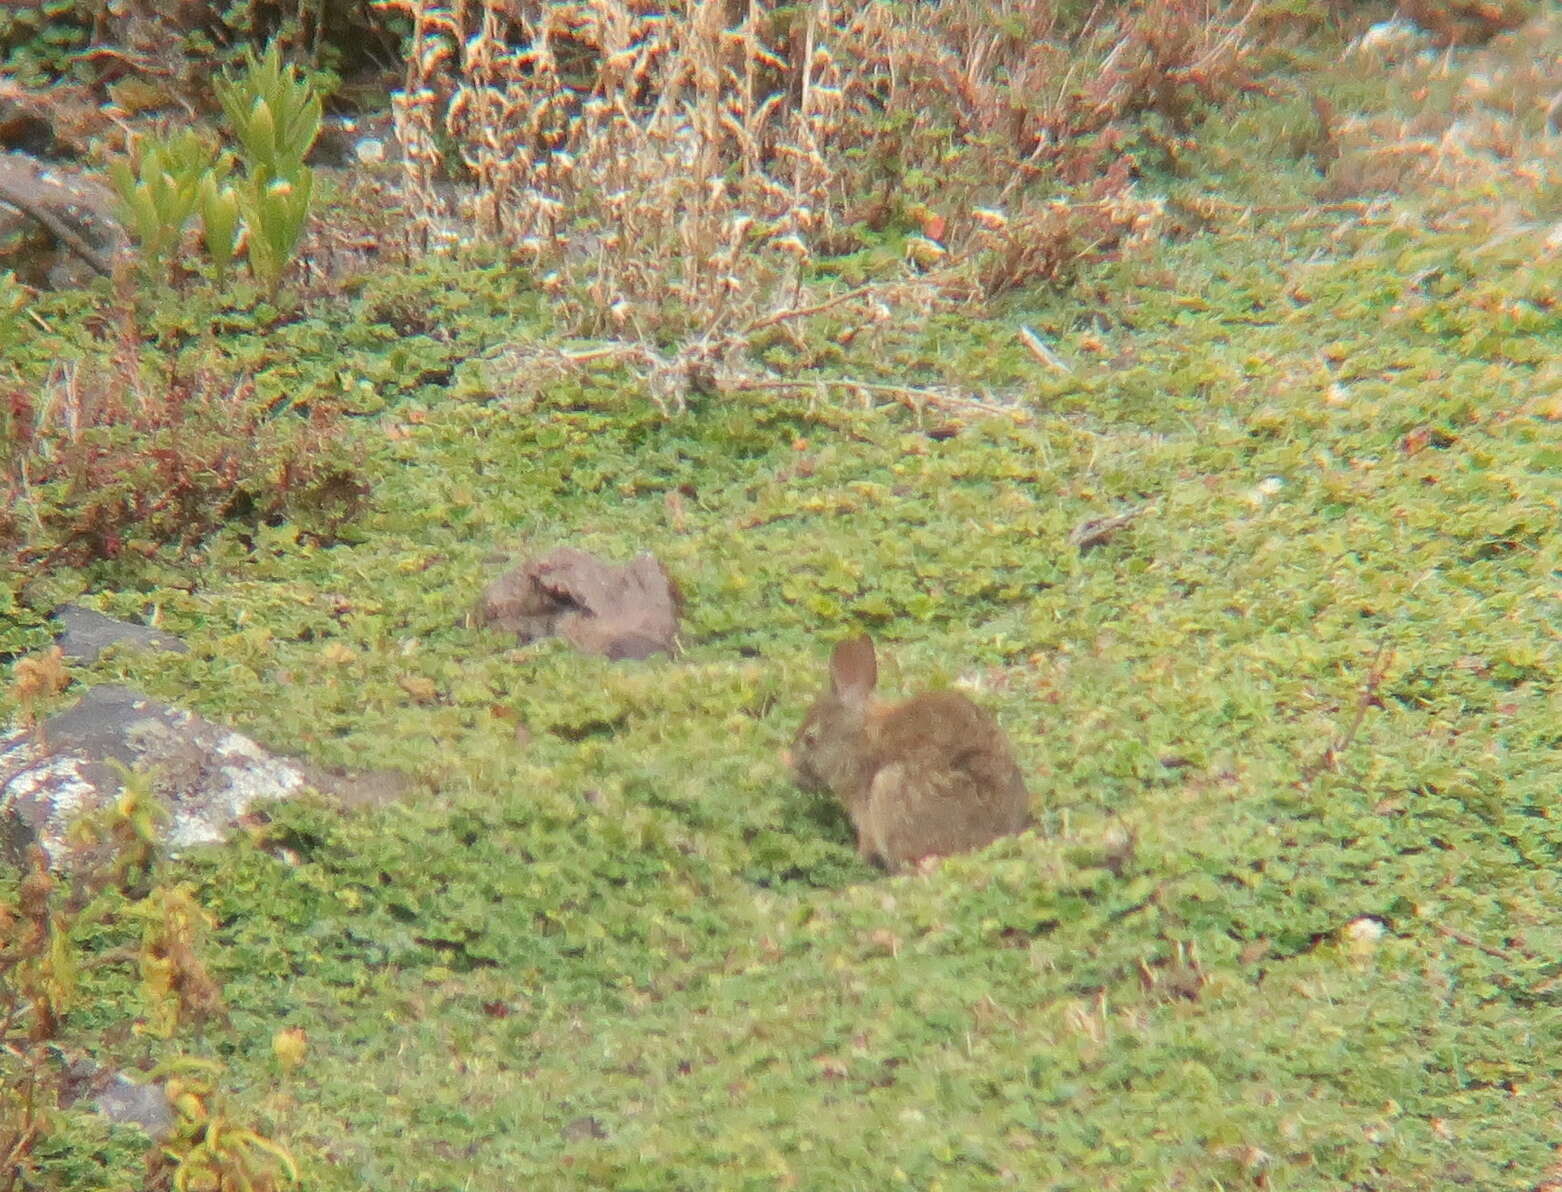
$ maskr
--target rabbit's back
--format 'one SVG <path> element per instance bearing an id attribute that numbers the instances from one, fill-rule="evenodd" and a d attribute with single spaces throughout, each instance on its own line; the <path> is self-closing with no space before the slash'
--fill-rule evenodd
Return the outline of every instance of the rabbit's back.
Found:
<path id="1" fill-rule="evenodd" d="M 944 855 L 979 848 L 1002 836 L 1022 831 L 1028 818 L 1029 794 L 1006 737 L 992 716 L 956 691 L 926 693 L 898 706 L 881 709 L 870 724 L 871 779 L 862 804 L 861 826 L 869 848 L 894 870 L 930 855 Z"/>

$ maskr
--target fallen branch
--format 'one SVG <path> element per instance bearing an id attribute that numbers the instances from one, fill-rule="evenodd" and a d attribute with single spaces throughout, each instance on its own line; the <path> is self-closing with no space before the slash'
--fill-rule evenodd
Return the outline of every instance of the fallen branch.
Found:
<path id="1" fill-rule="evenodd" d="M 1020 339 L 1031 353 L 1042 363 L 1065 374 L 1072 374 L 1074 370 L 1060 357 L 1029 327 L 1021 325 L 1018 332 Z"/>
<path id="2" fill-rule="evenodd" d="M 1500 959 L 1510 964 L 1519 964 L 1525 959 L 1535 960 L 1539 958 L 1526 951 L 1519 954 L 1486 943 L 1467 933 L 1443 923 L 1430 920 L 1430 925 L 1441 935 L 1464 945 L 1475 948 L 1495 958 Z"/>
<path id="3" fill-rule="evenodd" d="M 1358 213 L 1365 212 L 1384 205 L 1380 200 L 1343 200 L 1325 203 L 1254 204 L 1222 199 L 1211 196 L 1202 195 L 1181 201 L 1182 206 L 1197 213 L 1208 211 L 1236 212 L 1245 215 L 1287 215 L 1291 214 L 1312 215 Z"/>
<path id="4" fill-rule="evenodd" d="M 112 275 L 111 267 L 83 238 L 51 212 L 32 202 L 9 187 L 0 183 L 0 201 L 10 205 L 40 224 L 99 274 L 106 277 Z"/>
<path id="5" fill-rule="evenodd" d="M 846 378 L 811 378 L 794 380 L 778 379 L 770 380 L 738 379 L 722 387 L 736 391 L 797 391 L 834 388 L 890 397 L 917 413 L 929 406 L 941 409 L 1011 416 L 1018 412 L 1013 408 L 927 389 L 861 381 Z"/>
<path id="6" fill-rule="evenodd" d="M 864 285 L 805 307 L 791 307 L 754 320 L 735 336 L 728 337 L 740 343 L 756 332 L 774 325 L 820 313 L 846 303 L 881 291 L 883 287 L 876 285 Z"/>
<path id="7" fill-rule="evenodd" d="M 1105 542 L 1154 506 L 1152 502 L 1118 515 L 1088 519 L 1079 524 L 1070 535 L 1069 542 L 1083 554 Z"/>

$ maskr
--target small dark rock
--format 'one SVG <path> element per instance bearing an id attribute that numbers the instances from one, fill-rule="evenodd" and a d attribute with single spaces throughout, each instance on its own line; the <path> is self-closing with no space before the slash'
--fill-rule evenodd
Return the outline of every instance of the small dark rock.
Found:
<path id="1" fill-rule="evenodd" d="M 607 1137 L 607 1132 L 598 1120 L 590 1116 L 582 1116 L 572 1120 L 561 1129 L 560 1133 L 563 1140 L 572 1142 L 590 1139 L 603 1139 Z"/>
<path id="2" fill-rule="evenodd" d="M 121 645 L 183 653 L 189 649 L 178 637 L 141 625 L 119 620 L 77 605 L 64 605 L 53 614 L 64 628 L 55 639 L 67 660 L 87 664 L 95 662 L 103 651 L 110 646 Z"/>
<path id="3" fill-rule="evenodd" d="M 19 151 L 36 156 L 48 155 L 54 147 L 54 134 L 52 124 L 42 114 L 18 103 L 13 96 L 0 97 L 0 148 Z"/>
<path id="4" fill-rule="evenodd" d="M 6 78 L 0 81 L 0 149 L 20 152 L 33 157 L 69 160 L 80 159 L 93 139 L 110 126 L 111 120 L 99 98 L 87 87 L 60 80 L 45 88 L 25 88 Z M 15 9 L 14 3 L 4 7 Z"/>

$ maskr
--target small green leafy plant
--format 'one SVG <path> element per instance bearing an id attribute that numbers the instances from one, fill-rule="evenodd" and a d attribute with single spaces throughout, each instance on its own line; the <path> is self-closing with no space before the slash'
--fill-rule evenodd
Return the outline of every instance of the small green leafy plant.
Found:
<path id="1" fill-rule="evenodd" d="M 212 185 L 207 209 L 217 212 L 217 227 L 231 226 L 231 213 L 241 209 L 247 238 L 248 261 L 256 280 L 268 289 L 275 289 L 290 259 L 308 216 L 314 180 L 304 161 L 320 130 L 322 111 L 321 99 L 293 65 L 284 65 L 274 43 L 262 58 L 248 57 L 246 69 L 236 77 L 219 79 L 214 84 L 231 129 L 241 147 L 246 177 L 237 191 Z"/>
<path id="2" fill-rule="evenodd" d="M 289 1149 L 240 1121 L 222 1093 L 226 1072 L 221 1063 L 181 1053 L 179 1040 L 187 1025 L 224 1017 L 221 992 L 203 960 L 212 919 L 188 884 L 168 881 L 152 831 L 160 809 L 151 793 L 151 777 L 117 766 L 125 788 L 119 798 L 73 825 L 66 876 L 55 873 L 42 849 L 33 846 L 21 874 L 0 881 L 0 1188 L 97 1186 L 190 1189 L 274 1189 L 299 1178 Z M 140 1161 L 134 1147 L 95 1145 L 90 1154 L 60 1143 L 72 1124 L 92 1136 L 93 1117 L 74 1107 L 71 1070 L 58 1061 L 62 1054 L 93 1056 L 132 1071 L 145 1064 L 146 1052 L 116 1054 L 116 1043 L 130 1036 L 163 1053 L 143 1079 L 162 1085 L 174 1117 L 173 1127 Z M 130 1184 L 125 1168 L 144 1164 L 146 1180 Z M 139 991 L 129 979 L 131 968 L 139 968 Z M 119 1011 L 102 1017 L 105 1004 Z"/>
<path id="3" fill-rule="evenodd" d="M 322 114 L 321 100 L 295 67 L 283 64 L 277 46 L 273 44 L 262 58 L 248 57 L 246 69 L 236 77 L 215 79 L 214 86 L 232 130 L 244 150 L 246 164 L 252 175 L 266 180 L 280 178 L 295 179 L 308 175 L 303 162 L 319 131 Z"/>
<path id="4" fill-rule="evenodd" d="M 299 1178 L 296 1163 L 286 1147 L 228 1118 L 217 1082 L 222 1066 L 210 1061 L 181 1058 L 153 1075 L 169 1074 L 167 1090 L 178 1121 L 174 1132 L 152 1161 L 155 1173 L 167 1176 L 175 1192 L 199 1189 L 241 1189 L 250 1192 L 269 1192 L 285 1183 L 296 1184 Z"/>
<path id="5" fill-rule="evenodd" d="M 192 215 L 200 215 L 203 244 L 220 283 L 242 247 L 255 281 L 270 293 L 279 286 L 309 216 L 314 178 L 304 160 L 318 134 L 322 116 L 321 98 L 293 66 L 283 64 L 275 43 L 259 58 L 248 54 L 245 68 L 233 77 L 218 78 L 214 84 L 231 133 L 238 144 L 243 175 L 236 183 L 228 180 L 236 159 L 232 152 L 217 148 L 195 131 L 144 140 L 128 160 L 114 161 L 109 172 L 145 264 L 170 268 Z"/>
<path id="6" fill-rule="evenodd" d="M 187 225 L 203 190 L 218 186 L 232 167 L 232 157 L 191 129 L 176 135 L 148 138 L 136 145 L 130 159 L 119 159 L 109 166 L 110 178 L 120 199 L 124 219 L 138 244 L 143 262 L 149 266 L 161 265 L 165 272 L 172 266 L 172 256 L 179 251 Z"/>

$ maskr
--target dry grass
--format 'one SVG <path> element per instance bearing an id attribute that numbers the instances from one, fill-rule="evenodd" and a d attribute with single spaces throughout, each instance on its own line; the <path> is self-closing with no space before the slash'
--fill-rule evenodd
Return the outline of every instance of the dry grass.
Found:
<path id="1" fill-rule="evenodd" d="M 1340 155 L 1331 170 L 1326 194 L 1332 197 L 1376 192 L 1421 193 L 1452 215 L 1462 217 L 1468 204 L 1484 209 L 1491 199 L 1478 192 L 1487 185 L 1539 197 L 1548 186 L 1555 187 L 1557 131 L 1551 127 L 1549 110 L 1562 95 L 1562 17 L 1551 11 L 1516 31 L 1498 36 L 1482 49 L 1461 56 L 1434 49 L 1431 37 L 1406 24 L 1378 26 L 1352 48 L 1366 69 L 1382 70 L 1398 83 L 1417 112 L 1409 116 L 1392 113 L 1360 114 L 1339 121 L 1332 130 Z"/>
<path id="2" fill-rule="evenodd" d="M 979 302 L 1020 285 L 1065 279 L 1077 261 L 1157 235 L 1160 203 L 1137 192 L 1128 143 L 1150 124 L 1172 140 L 1186 135 L 1202 106 L 1245 84 L 1245 18 L 1231 7 L 1192 0 L 1153 0 L 1130 15 L 1098 13 L 1067 29 L 1054 3 L 948 4 L 926 9 L 816 1 L 806 6 L 698 0 L 655 11 L 621 0 L 521 5 L 501 0 L 443 7 L 420 0 L 383 0 L 412 19 L 414 32 L 404 89 L 394 100 L 415 237 L 426 246 L 460 240 L 466 227 L 501 243 L 538 273 L 566 333 L 614 342 L 616 356 L 640 364 L 666 408 L 680 408 L 692 386 L 747 374 L 735 363 L 758 332 L 790 326 L 820 311 L 821 299 L 804 288 L 818 258 L 852 250 L 877 231 L 911 228 L 902 274 L 823 300 L 848 327 L 871 328 L 897 303 Z M 440 180 L 454 173 L 474 184 L 456 202 Z"/>

